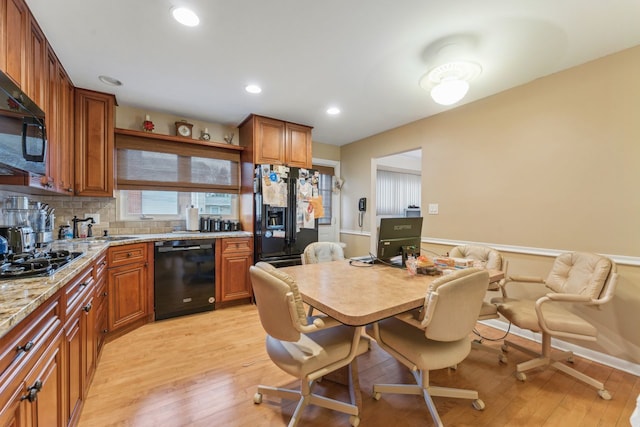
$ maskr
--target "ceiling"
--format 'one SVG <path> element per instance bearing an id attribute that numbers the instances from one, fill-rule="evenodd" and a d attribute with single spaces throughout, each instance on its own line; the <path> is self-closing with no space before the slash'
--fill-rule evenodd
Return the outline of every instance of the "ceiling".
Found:
<path id="1" fill-rule="evenodd" d="M 445 0 L 266 0 L 56 0 L 26 1 L 76 86 L 115 94 L 119 104 L 172 114 L 192 119 L 237 126 L 250 112 L 313 126 L 313 141 L 341 145 L 423 118 L 586 62 L 640 44 L 640 0 Z M 466 59 L 481 64 L 482 72 L 472 83 L 466 99 L 448 108 L 435 104 L 417 82 L 431 68 L 448 59 Z M 185 27 L 172 20 L 169 12 L 172 6 L 190 6 L 200 17 L 199 27 Z M 104 74 L 124 82 L 121 87 L 106 86 L 97 79 Z M 257 96 L 245 92 L 244 87 L 250 83 L 258 83 L 264 90 Z M 341 108 L 341 114 L 329 117 L 325 110 L 332 105 Z"/>

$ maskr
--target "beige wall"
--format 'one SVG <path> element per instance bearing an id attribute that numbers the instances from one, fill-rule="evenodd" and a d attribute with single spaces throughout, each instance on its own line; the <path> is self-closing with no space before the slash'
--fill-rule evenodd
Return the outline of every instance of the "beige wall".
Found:
<path id="1" fill-rule="evenodd" d="M 348 243 L 347 255 L 367 253 L 370 238 L 346 232 L 358 231 L 356 203 L 359 197 L 375 198 L 371 191 L 371 158 L 422 147 L 423 210 L 428 203 L 439 203 L 439 215 L 425 215 L 423 234 L 425 238 L 515 246 L 511 272 L 547 271 L 554 258 L 517 255 L 518 247 L 547 250 L 580 250 L 629 257 L 631 265 L 621 267 L 621 277 L 615 300 L 593 318 L 603 333 L 597 343 L 580 345 L 640 364 L 640 334 L 629 325 L 636 325 L 640 306 L 640 202 L 638 186 L 640 182 L 640 128 L 638 124 L 640 107 L 640 46 L 552 75 L 482 100 L 343 146 L 341 150 L 342 175 L 345 179 L 342 195 L 342 240 Z M 364 229 L 368 232 L 375 210 L 371 202 Z"/>
<path id="2" fill-rule="evenodd" d="M 314 141 L 312 147 L 313 159 L 319 159 L 335 161 L 340 161 L 340 147 L 338 146 L 321 143 Z"/>

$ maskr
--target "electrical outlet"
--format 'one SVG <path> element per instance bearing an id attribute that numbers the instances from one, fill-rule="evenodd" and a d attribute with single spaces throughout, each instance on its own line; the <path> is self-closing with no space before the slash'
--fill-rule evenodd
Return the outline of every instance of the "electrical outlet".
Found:
<path id="1" fill-rule="evenodd" d="M 436 204 L 429 204 L 428 207 L 428 214 L 431 215 L 437 215 L 439 210 L 439 206 L 436 202 Z"/>
<path id="2" fill-rule="evenodd" d="M 83 218 L 87 218 L 92 217 L 96 226 L 98 224 L 100 223 L 100 214 L 96 213 L 85 213 Z"/>

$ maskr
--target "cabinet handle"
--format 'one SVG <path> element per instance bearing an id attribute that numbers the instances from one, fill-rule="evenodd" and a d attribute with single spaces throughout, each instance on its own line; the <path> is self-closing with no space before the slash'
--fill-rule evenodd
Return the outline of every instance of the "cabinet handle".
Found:
<path id="1" fill-rule="evenodd" d="M 16 347 L 16 351 L 18 352 L 22 351 L 27 352 L 31 350 L 35 344 L 34 342 L 30 340 L 25 345 Z"/>
<path id="2" fill-rule="evenodd" d="M 73 192 L 73 188 L 67 188 L 66 191 L 72 193 Z"/>
<path id="3" fill-rule="evenodd" d="M 29 402 L 33 402 L 37 401 L 37 395 L 40 390 L 41 390 L 42 386 L 43 385 L 41 380 L 36 380 L 33 386 L 29 387 L 27 395 L 22 396 L 20 400 L 29 400 Z"/>
<path id="4" fill-rule="evenodd" d="M 91 303 L 87 304 L 87 305 L 83 307 L 83 310 L 87 313 L 91 310 L 92 306 L 92 304 Z"/>
<path id="5" fill-rule="evenodd" d="M 108 292 L 104 291 L 106 292 L 103 292 L 102 296 L 106 297 L 107 295 L 108 297 Z"/>
<path id="6" fill-rule="evenodd" d="M 127 257 L 132 257 L 133 256 L 132 253 L 128 252 L 130 253 L 127 253 Z"/>
<path id="7" fill-rule="evenodd" d="M 108 329 L 103 329 L 102 332 L 104 334 L 108 333 Z"/>
<path id="8" fill-rule="evenodd" d="M 81 288 L 87 287 L 85 286 L 89 285 L 85 282 L 82 283 L 78 286 Z"/>

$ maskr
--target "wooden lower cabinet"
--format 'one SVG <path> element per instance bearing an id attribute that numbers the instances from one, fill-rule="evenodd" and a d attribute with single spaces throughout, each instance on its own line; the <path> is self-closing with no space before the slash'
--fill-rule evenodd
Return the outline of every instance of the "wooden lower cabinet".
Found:
<path id="1" fill-rule="evenodd" d="M 216 292 L 217 302 L 216 306 L 223 306 L 231 301 L 236 302 L 241 302 L 252 299 L 252 288 L 249 273 L 249 268 L 253 263 L 253 238 L 249 237 L 241 237 L 239 238 L 225 238 L 216 240 Z"/>
<path id="2" fill-rule="evenodd" d="M 153 309 L 150 310 L 150 296 L 152 292 L 152 283 L 149 272 L 150 258 L 153 253 L 148 243 L 140 243 L 109 248 L 108 253 L 108 325 L 109 334 L 115 332 L 123 328 L 147 322 L 153 315 Z"/>
<path id="3" fill-rule="evenodd" d="M 61 298 L 59 292 L 51 300 L 27 317 L 16 331 L 11 331 L 5 338 L 4 336 L 0 348 L 0 426 L 65 426 L 64 394 L 65 372 L 63 331 L 61 321 Z"/>
<path id="4" fill-rule="evenodd" d="M 92 308 L 95 284 L 93 265 L 84 270 L 65 286 L 66 303 L 66 319 L 64 327 L 65 335 L 66 376 L 65 389 L 65 404 L 66 424 L 73 425 L 77 424 L 95 365 L 95 355 L 94 313 Z"/>

